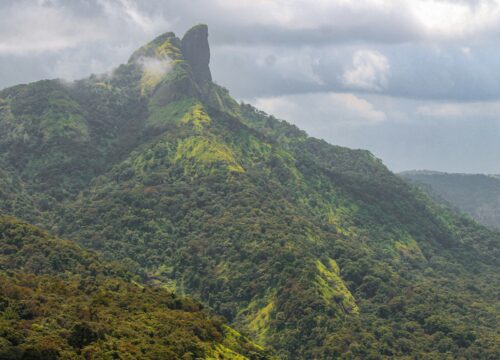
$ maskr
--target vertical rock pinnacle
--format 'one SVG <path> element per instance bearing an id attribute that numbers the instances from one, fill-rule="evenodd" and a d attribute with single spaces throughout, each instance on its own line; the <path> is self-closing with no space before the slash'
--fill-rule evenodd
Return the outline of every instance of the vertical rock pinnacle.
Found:
<path id="1" fill-rule="evenodd" d="M 208 29 L 207 25 L 201 24 L 195 26 L 186 32 L 186 33 L 182 39 L 182 51 L 184 58 L 191 66 L 196 81 L 201 84 L 212 80 L 209 64 L 210 58 L 210 50 L 208 40 Z"/>

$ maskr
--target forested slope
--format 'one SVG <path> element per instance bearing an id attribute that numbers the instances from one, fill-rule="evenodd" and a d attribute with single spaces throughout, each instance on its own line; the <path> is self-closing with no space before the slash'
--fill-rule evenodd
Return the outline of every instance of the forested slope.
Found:
<path id="1" fill-rule="evenodd" d="M 267 359 L 264 351 L 225 325 L 222 320 L 205 310 L 201 304 L 187 298 L 180 297 L 158 287 L 143 286 L 130 280 L 132 276 L 121 264 L 100 262 L 96 254 L 84 250 L 71 242 L 54 238 L 38 228 L 28 225 L 10 217 L 0 217 L 0 359 L 7 359 L 161 359 L 187 359 L 210 358 Z"/>

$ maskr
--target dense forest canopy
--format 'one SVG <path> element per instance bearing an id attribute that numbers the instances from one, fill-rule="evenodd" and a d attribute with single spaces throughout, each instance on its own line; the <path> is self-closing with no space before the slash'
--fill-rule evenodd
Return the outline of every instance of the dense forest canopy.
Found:
<path id="1" fill-rule="evenodd" d="M 73 243 L 52 237 L 42 230 L 9 217 L 0 217 L 0 336 L 0 359 L 186 359 L 211 358 L 268 359 L 262 349 L 224 324 L 223 320 L 208 311 L 199 303 L 187 298 L 180 297 L 160 287 L 144 286 L 130 280 L 132 276 L 121 264 L 102 262 L 95 253 L 86 251 Z"/>

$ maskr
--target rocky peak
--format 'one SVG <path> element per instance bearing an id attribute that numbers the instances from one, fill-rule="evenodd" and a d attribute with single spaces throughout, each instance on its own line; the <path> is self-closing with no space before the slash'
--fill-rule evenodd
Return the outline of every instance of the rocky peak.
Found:
<path id="1" fill-rule="evenodd" d="M 209 64 L 210 58 L 210 50 L 208 40 L 208 29 L 207 25 L 201 24 L 195 26 L 186 32 L 181 42 L 181 46 L 184 59 L 188 62 L 192 69 L 196 81 L 201 84 L 212 80 Z"/>
<path id="2" fill-rule="evenodd" d="M 129 59 L 129 63 L 137 63 L 141 61 L 141 59 L 148 58 L 163 58 L 167 57 L 173 60 L 179 59 L 180 55 L 181 42 L 172 32 L 168 32 L 159 36 L 152 41 L 135 51 Z"/>

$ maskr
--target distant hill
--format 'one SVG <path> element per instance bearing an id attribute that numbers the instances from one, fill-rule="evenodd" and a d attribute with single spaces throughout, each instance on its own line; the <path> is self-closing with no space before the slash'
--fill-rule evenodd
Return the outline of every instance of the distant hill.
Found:
<path id="1" fill-rule="evenodd" d="M 55 79 L 0 90 L 0 213 L 14 215 L 99 255 L 97 270 L 88 277 L 86 267 L 73 252 L 57 245 L 21 263 L 23 274 L 3 291 L 17 306 L 6 313 L 3 329 L 9 348 L 29 346 L 35 338 L 44 344 L 55 342 L 72 352 L 67 334 L 75 333 L 80 346 L 95 338 L 88 351 L 116 351 L 147 352 L 143 358 L 159 359 L 157 346 L 179 346 L 173 353 L 193 349 L 186 359 L 210 358 L 207 352 L 221 345 L 254 360 L 260 357 L 258 346 L 246 352 L 225 337 L 232 336 L 187 295 L 228 320 L 231 326 L 284 359 L 452 359 L 500 359 L 498 316 L 500 234 L 449 210 L 387 169 L 382 162 L 366 150 L 352 150 L 312 138 L 293 125 L 233 99 L 227 90 L 212 81 L 207 26 L 198 24 L 181 38 L 166 32 L 133 53 L 127 62 L 108 75 L 94 76 L 69 84 Z M 131 273 L 135 283 L 98 276 L 102 265 L 118 264 Z M 99 322 L 87 328 L 75 327 L 79 317 L 91 322 L 88 308 L 98 307 Z M 57 276 L 65 286 L 44 286 L 44 276 Z M 25 258 L 9 245 L 4 253 L 12 259 Z M 84 274 L 67 275 L 66 259 Z M 33 274 L 33 269 L 48 268 L 55 274 Z M 8 280 L 11 266 L 2 270 L 2 276 Z M 35 310 L 25 315 L 19 310 L 33 306 Z M 12 295 L 7 289 L 27 286 Z M 181 312 L 171 309 L 180 301 Z M 44 319 L 33 324 L 32 317 Z M 164 344 L 172 334 L 172 344 Z"/>
<path id="2" fill-rule="evenodd" d="M 443 201 L 460 211 L 467 214 L 480 223 L 493 228 L 500 228 L 500 175 L 466 174 L 455 174 L 425 171 L 410 171 L 399 174 L 404 178 L 416 184 L 426 191 L 438 201 Z"/>

